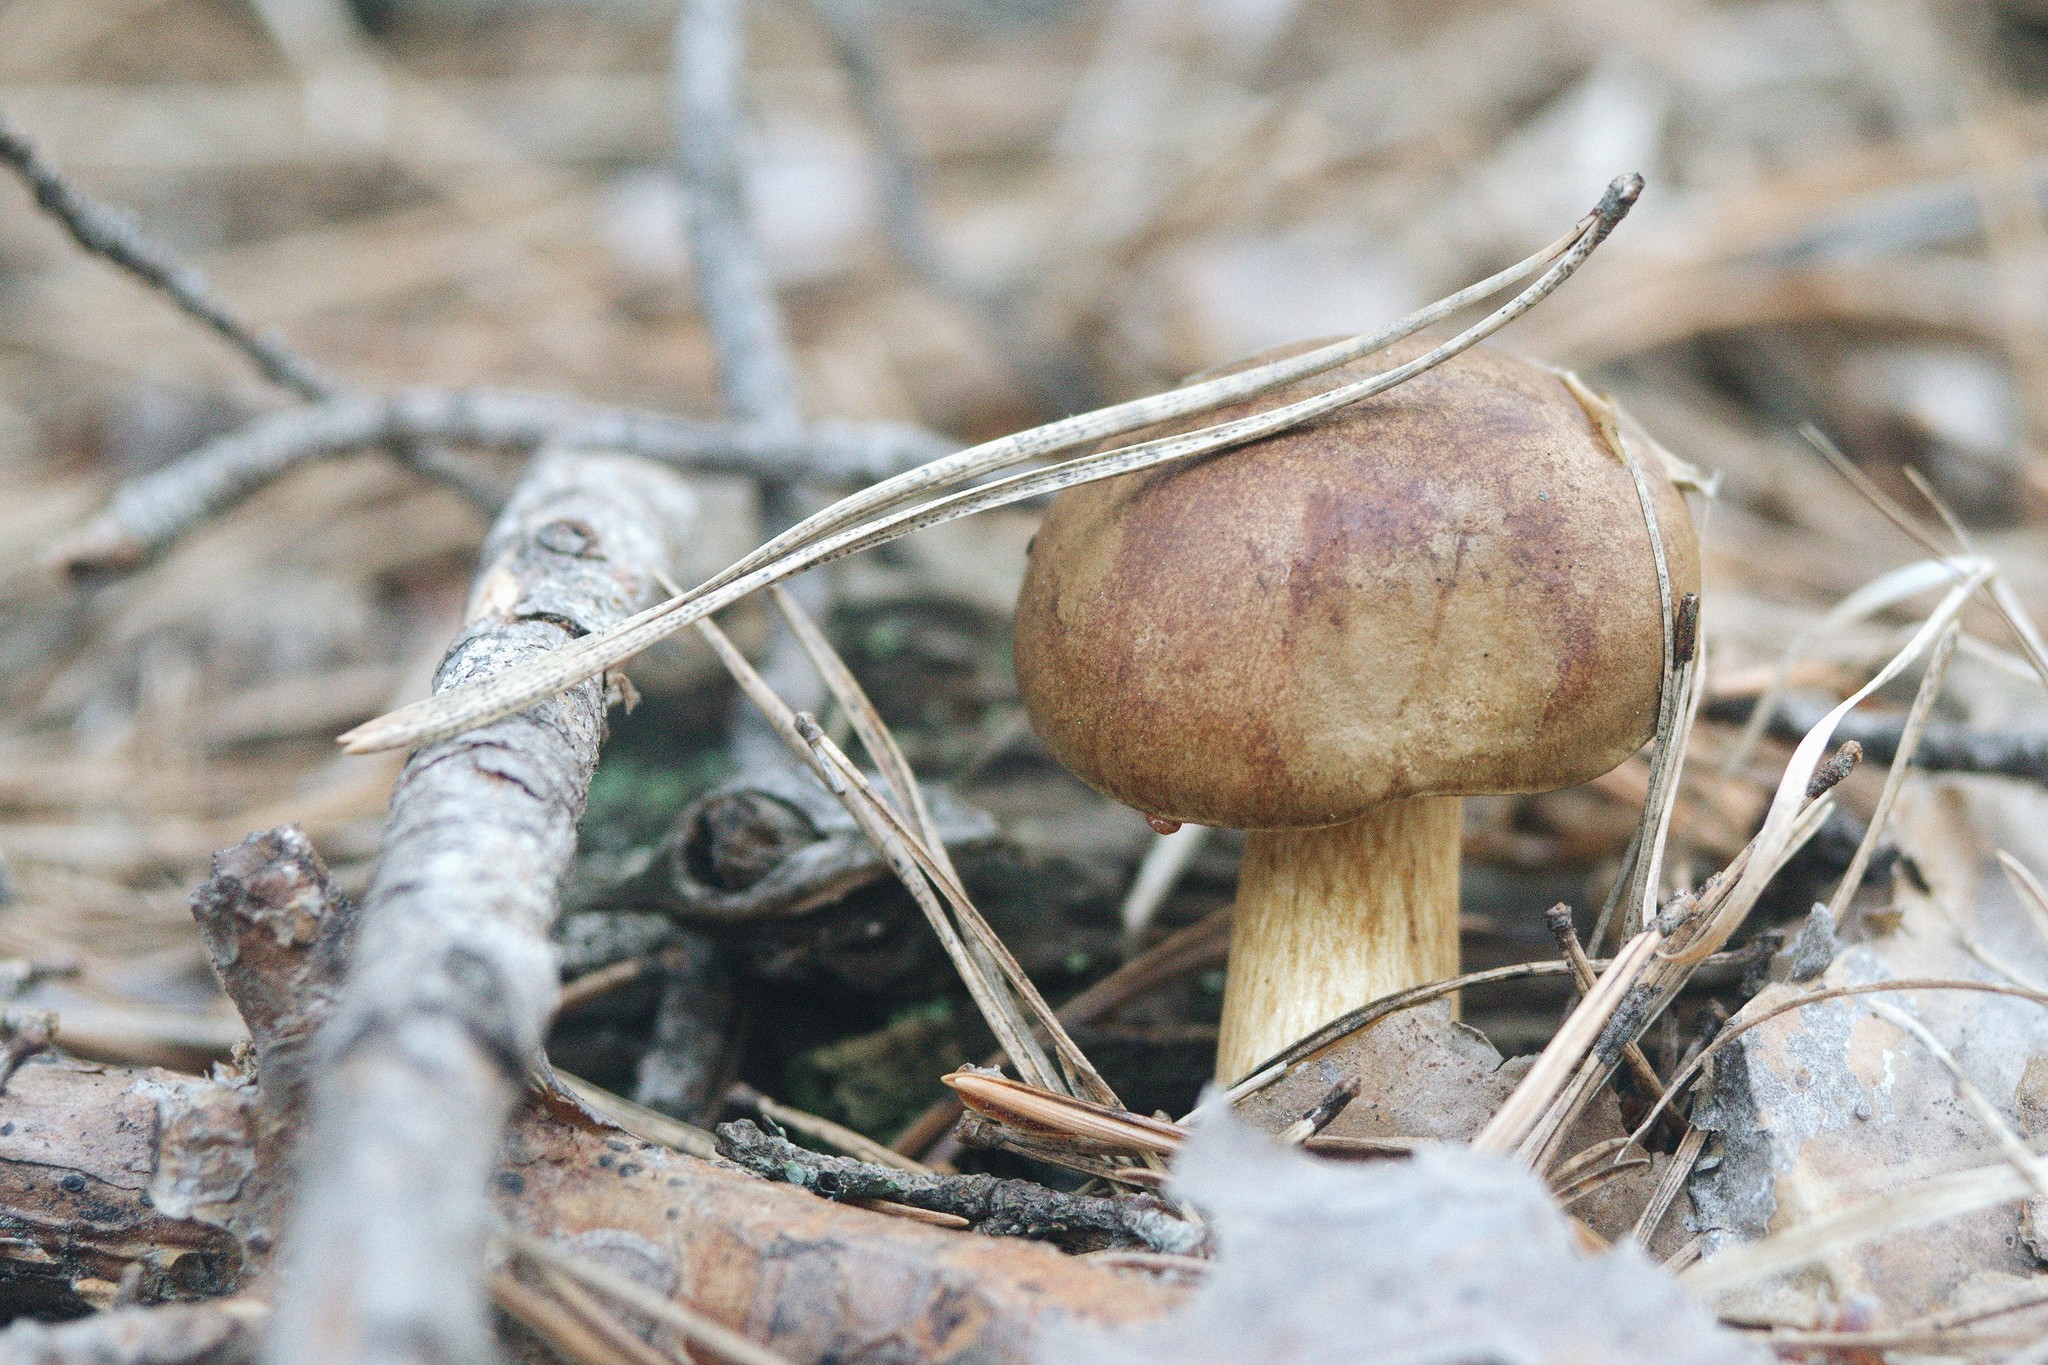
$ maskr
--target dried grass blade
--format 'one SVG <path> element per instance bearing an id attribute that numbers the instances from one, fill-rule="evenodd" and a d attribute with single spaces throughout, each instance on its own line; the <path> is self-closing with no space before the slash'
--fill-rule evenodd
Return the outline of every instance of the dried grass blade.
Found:
<path id="1" fill-rule="evenodd" d="M 1800 432 L 1831 466 L 1891 522 L 1938 560 L 1952 558 L 1923 523 L 1910 514 L 1855 465 L 1819 429 L 1808 423 Z M 2048 646 L 2022 604 L 1994 567 L 1990 593 L 1994 604 L 2040 681 L 2048 687 Z M 1942 518 L 1959 545 L 1968 550 L 1969 539 L 1948 507 L 1910 467 L 1906 473 Z"/>
<path id="2" fill-rule="evenodd" d="M 1816 641 L 1918 595 L 1956 581 L 1959 573 L 1990 565 L 1979 558 L 1941 558 L 1916 561 L 1888 572 L 1848 594 L 1816 622 L 1800 631 L 1788 644 L 1723 765 L 1723 775 L 1736 773 L 1754 753 L 1783 694 L 1793 667 Z"/>
<path id="3" fill-rule="evenodd" d="M 762 710 L 781 737 L 808 763 L 845 807 L 915 899 L 994 1036 L 1027 1078 L 1055 1089 L 1059 1084 L 1053 1062 L 1037 1044 L 1024 1020 L 970 951 L 905 839 L 886 820 L 894 814 L 849 762 L 845 766 L 851 777 L 824 760 L 799 727 L 799 718 L 765 682 L 719 628 L 707 619 L 697 622 L 698 629 L 747 696 Z"/>
<path id="4" fill-rule="evenodd" d="M 1619 1057 L 1620 1044 L 1635 1040 L 1658 1016 L 1703 959 L 1662 952 L 1662 932 L 1653 925 L 1629 942 L 1588 993 L 1474 1143 L 1500 1143 L 1480 1150 L 1510 1151 L 1533 1170 L 1544 1170 L 1586 1104 L 1613 1072 L 1609 1059 L 1593 1053 L 1595 1044 Z M 1824 794 L 1808 803 L 1768 861 L 1755 857 L 1759 842 L 1753 839 L 1729 868 L 1767 866 L 1766 881 L 1820 828 L 1832 806 L 1832 797 Z M 1609 1040 L 1608 1028 L 1624 1005 L 1631 1007 L 1626 1035 Z M 1687 925 L 1712 917 L 1717 891 L 1695 906 Z M 1657 940 L 1639 957 L 1630 952 L 1651 938 Z"/>
<path id="5" fill-rule="evenodd" d="M 1771 1235 L 1749 1245 L 1733 1248 L 1685 1269 L 1678 1278 L 1694 1293 L 1708 1295 L 1802 1267 L 1873 1239 L 2027 1197 L 2033 1186 L 2011 1164 L 2002 1162 L 1924 1179 Z"/>
<path id="6" fill-rule="evenodd" d="M 1647 1247 L 1675 1201 L 1677 1195 L 1684 1186 L 1705 1147 L 1708 1135 L 1705 1129 L 1689 1127 L 1651 1199 L 1643 1210 L 1631 1232 L 1630 1238 L 1639 1245 Z"/>
<path id="7" fill-rule="evenodd" d="M 1962 630 L 1959 622 L 1951 624 L 1937 642 L 1904 723 L 1896 751 L 1876 806 L 1848 867 L 1827 905 L 1837 924 L 1859 888 L 1904 781 L 1913 753 L 1917 750 Z"/>
<path id="8" fill-rule="evenodd" d="M 505 1270 L 494 1274 L 490 1288 L 491 1299 L 500 1310 L 540 1339 L 556 1354 L 573 1365 L 676 1365 L 671 1357 L 655 1352 L 643 1342 L 637 1343 L 645 1354 L 633 1353 L 555 1298 L 524 1283 Z"/>
<path id="9" fill-rule="evenodd" d="M 913 821 L 923 840 L 943 866 L 952 871 L 951 860 L 907 759 L 868 695 L 811 616 L 784 587 L 778 584 L 770 588 L 771 599 L 842 709 L 894 799 L 896 811 Z"/>
<path id="10" fill-rule="evenodd" d="M 874 501 L 855 514 L 829 509 L 820 516 L 839 529 L 813 534 L 767 560 L 754 556 L 681 597 L 658 604 L 609 629 L 486 679 L 449 689 L 367 722 L 339 738 L 352 754 L 415 746 L 509 715 L 630 658 L 654 643 L 777 581 L 922 529 L 1073 486 L 1254 441 L 1385 391 L 1463 351 L 1533 307 L 1572 274 L 1604 237 L 1641 185 L 1635 180 L 1612 187 L 1601 209 L 1582 222 L 1553 263 L 1535 282 L 1486 317 L 1417 359 L 1328 393 L 1202 430 L 1076 459 L 875 515 L 871 521 L 840 525 L 879 509 Z M 1059 449 L 1101 438 L 1099 414 L 1053 426 L 1091 434 L 1062 440 Z M 1005 439 L 1016 444 L 1004 467 L 1043 452 L 1041 431 Z M 1152 424 L 1177 410 L 1173 401 L 1184 394 L 1161 395 L 1158 414 L 1121 431 Z M 1204 384 L 1197 387 L 1213 396 L 1183 410 L 1197 413 L 1229 400 Z M 906 487 L 880 500 L 888 507 L 908 499 L 913 490 Z M 987 451 L 978 448 L 936 463 L 947 465 Z M 948 487 L 972 476 L 955 473 L 945 479 Z M 876 496 L 885 483 L 854 500 Z"/>
<path id="11" fill-rule="evenodd" d="M 895 812 L 873 795 L 862 774 L 809 717 L 798 716 L 798 726 L 832 785 L 831 771 L 856 791 L 866 791 L 872 815 L 900 844 L 943 895 L 971 944 L 985 952 L 1038 1028 L 1046 1032 L 1069 1082 L 1087 1098 L 1120 1107 L 1119 1099 L 1077 1045 L 1002 940 L 987 923 L 956 878 L 934 858 Z M 1056 1091 L 1064 1087 L 1054 1082 L 1044 1087 Z"/>
<path id="12" fill-rule="evenodd" d="M 1171 1156 L 1179 1151 L 1191 1134 L 1182 1125 L 1062 1095 L 973 1070 L 959 1070 L 941 1079 L 959 1095 L 964 1107 L 984 1117 L 1032 1137 L 1074 1139 L 1133 1152 Z"/>
<path id="13" fill-rule="evenodd" d="M 1635 1042 L 1664 1011 L 1704 959 L 1696 961 L 1660 950 L 1654 963 L 1645 968 L 1601 1033 L 1598 1053 L 1583 1056 L 1570 1080 L 1563 1085 L 1516 1149 L 1517 1158 L 1537 1172 L 1546 1169 L 1585 1108 L 1614 1072 L 1608 1053 L 1619 1053 L 1619 1044 Z M 1832 796 L 1824 794 L 1805 808 L 1770 864 L 1772 876 L 1821 828 L 1833 807 Z M 1729 881 L 1725 880 L 1698 901 L 1681 927 L 1709 915 Z M 1755 845 L 1753 840 L 1730 865 L 1730 873 L 1752 864 Z M 1626 1027 L 1616 1034 L 1613 1029 L 1626 1010 Z"/>
<path id="14" fill-rule="evenodd" d="M 643 1340 L 598 1298 L 563 1272 L 549 1267 L 538 1272 L 549 1290 L 571 1314 L 597 1333 L 606 1345 L 617 1352 L 618 1358 L 636 1365 L 694 1365 L 693 1358 L 686 1353 L 679 1355 L 657 1349 Z"/>
<path id="15" fill-rule="evenodd" d="M 1717 907 L 1713 916 L 1703 918 L 1678 957 L 1690 963 L 1722 947 L 1754 906 L 1763 889 L 1782 864 L 1782 856 L 1804 805 L 1807 785 L 1827 752 L 1829 743 L 1842 718 L 1928 652 L 1947 630 L 1967 600 L 1992 576 L 1989 567 L 1979 566 L 1964 574 L 1911 639 L 1866 685 L 1837 705 L 1814 726 L 1795 749 L 1753 845 L 1759 852 Z"/>
<path id="16" fill-rule="evenodd" d="M 1516 1088 L 1471 1144 L 1476 1150 L 1505 1154 L 1516 1150 L 1535 1129 L 1554 1098 L 1593 1045 L 1641 972 L 1654 963 L 1665 936 L 1652 926 L 1630 940 L 1598 979 L 1593 990 L 1586 993 Z"/>
<path id="17" fill-rule="evenodd" d="M 555 1270 L 635 1311 L 662 1321 L 680 1333 L 688 1342 L 712 1352 L 737 1365 L 792 1365 L 788 1358 L 748 1338 L 684 1304 L 678 1303 L 603 1265 L 569 1253 L 543 1239 L 506 1224 L 498 1234 L 518 1254 L 543 1268 Z"/>
<path id="18" fill-rule="evenodd" d="M 1915 1039 L 1950 1075 L 1957 1096 L 1992 1136 L 2014 1167 L 2040 1197 L 2048 1197 L 2048 1176 L 2024 1142 L 1965 1071 L 1951 1051 L 1918 1020 L 1886 1001 L 1874 1000 L 1868 1006 L 1872 1012 Z"/>
<path id="19" fill-rule="evenodd" d="M 612 1092 L 558 1068 L 550 1067 L 548 1073 L 553 1082 L 589 1108 L 624 1131 L 641 1140 L 707 1160 L 716 1157 L 716 1140 L 711 1133 Z"/>
<path id="20" fill-rule="evenodd" d="M 1999 850 L 1997 856 L 2000 865 L 2042 937 L 2048 940 L 2048 892 L 2028 868 L 2007 851 Z"/>
<path id="21" fill-rule="evenodd" d="M 1692 679 L 1698 654 L 1698 597 L 1689 593 L 1683 610 L 1674 597 L 1668 558 L 1654 497 L 1612 402 L 1583 383 L 1576 374 L 1566 371 L 1561 378 L 1631 477 L 1649 540 L 1660 602 L 1662 657 L 1655 755 L 1641 823 L 1632 844 L 1627 887 L 1620 903 L 1623 932 L 1631 935 L 1642 927 L 1645 907 L 1653 904 L 1690 727 Z M 1601 931 L 1609 916 L 1603 911 Z"/>
<path id="22" fill-rule="evenodd" d="M 1389 346 L 1529 277 L 1579 246 L 1589 253 L 1627 213 L 1641 189 L 1640 176 L 1612 181 L 1601 202 L 1562 236 L 1522 261 L 1372 333 L 1363 333 L 1296 356 L 1058 421 L 951 454 L 856 493 L 797 523 L 710 581 L 746 573 L 837 530 L 942 488 L 952 488 L 1020 464 L 1245 400 L 1351 362 Z"/>

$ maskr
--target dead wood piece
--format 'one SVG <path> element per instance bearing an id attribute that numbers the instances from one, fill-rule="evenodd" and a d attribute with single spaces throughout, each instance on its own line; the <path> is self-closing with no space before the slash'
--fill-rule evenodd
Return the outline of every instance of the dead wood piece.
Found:
<path id="1" fill-rule="evenodd" d="M 240 1286 L 247 1257 L 237 1237 L 214 1216 L 220 1204 L 236 1199 L 253 1161 L 240 1098 L 210 1083 L 164 1071 L 102 1068 L 44 1055 L 19 1068 L 0 1109 L 0 1315 L 63 1317 L 112 1304 L 124 1277 L 136 1276 L 135 1292 L 146 1300 L 195 1298 L 225 1293 Z"/>
<path id="2" fill-rule="evenodd" d="M 847 1158 L 819 1154 L 762 1131 L 749 1120 L 719 1126 L 719 1151 L 728 1159 L 765 1178 L 791 1184 L 832 1200 L 880 1199 L 965 1218 L 976 1230 L 988 1235 L 1047 1239 L 1076 1250 L 1134 1248 L 1180 1255 L 1193 1255 L 1207 1244 L 1203 1231 L 1150 1199 L 1094 1197 L 1068 1194 L 1028 1181 L 980 1175 L 921 1175 Z"/>
<path id="3" fill-rule="evenodd" d="M 889 865 L 844 806 L 809 772 L 780 767 L 755 770 L 698 798 L 678 814 L 660 843 L 629 860 L 601 893 L 605 904 L 644 904 L 685 920 L 717 926 L 796 916 L 843 899 L 851 891 L 889 875 Z M 924 785 L 921 792 L 948 851 L 970 852 L 996 844 L 999 832 L 994 819 L 937 785 Z"/>
<path id="4" fill-rule="evenodd" d="M 500 1132 L 522 1087 L 559 987 L 549 931 L 605 724 L 605 687 L 594 678 L 547 704 L 415 754 L 397 783 L 382 851 L 363 905 L 350 977 L 320 1042 L 324 1065 L 315 1087 L 291 1261 L 265 1357 L 280 1362 L 392 1359 L 482 1360 L 488 1352 L 481 1252 L 489 1226 L 487 1192 Z M 440 670 L 439 687 L 488 675 L 620 619 L 647 601 L 693 506 L 676 476 L 629 457 L 564 452 L 536 463 L 487 541 L 466 627 Z"/>
<path id="5" fill-rule="evenodd" d="M 821 1199 L 634 1138 L 558 1093 L 533 1092 L 500 1148 L 493 1137 L 471 1144 L 494 1174 L 497 1214 L 587 1260 L 627 1274 L 793 1359 L 1020 1362 L 1038 1331 L 1051 1322 L 1109 1324 L 1157 1314 L 1177 1300 L 1173 1289 L 1017 1239 L 965 1237 Z M 41 1058 L 24 1067 L 8 1097 L 0 1147 L 0 1310 L 63 1314 L 108 1304 L 124 1290 L 145 1300 L 224 1294 L 249 1277 L 268 1245 L 279 1156 L 256 1143 L 258 1103 L 249 1085 Z M 266 933 L 264 887 L 306 887 L 311 854 L 285 831 L 228 851 L 203 903 L 229 906 L 214 922 L 245 925 L 256 940 Z M 252 940 L 210 935 L 224 980 L 257 970 L 308 979 L 293 957 L 322 954 L 322 937 L 346 931 L 345 916 L 331 914 L 260 962 Z M 459 1151 L 426 1168 L 447 1180 Z M 387 1111 L 384 1120 L 413 1132 L 403 1112 Z M 322 995 L 302 1011 L 317 1017 L 328 1005 Z M 234 902 L 240 894 L 264 907 L 253 912 Z M 423 1204 L 414 1221 L 442 1212 Z"/>
<path id="6" fill-rule="evenodd" d="M 354 908 L 332 883 L 326 866 L 300 827 L 289 825 L 249 836 L 242 844 L 214 855 L 211 877 L 190 897 L 193 915 L 224 987 L 251 1032 L 265 1111 L 279 1122 L 295 1112 L 309 1078 L 307 1052 L 317 1028 L 330 1011 L 341 980 L 355 920 Z"/>
<path id="7" fill-rule="evenodd" d="M 7 1082 L 25 1060 L 50 1048 L 56 1025 L 56 1016 L 50 1010 L 25 1014 L 0 1014 L 0 1094 L 4 1094 Z"/>
<path id="8" fill-rule="evenodd" d="M 493 1162 L 497 1215 L 583 1259 L 626 1274 L 792 1359 L 885 1362 L 1021 1362 L 1039 1331 L 1054 1323 L 1114 1324 L 1157 1315 L 1179 1300 L 1175 1288 L 1016 1238 L 971 1237 L 844 1205 L 630 1137 L 557 1096 L 536 1093 L 522 1110 Z M 160 1071 L 92 1067 L 41 1057 L 21 1069 L 0 1130 L 0 1312 L 63 1316 L 112 1303 L 124 1279 L 142 1301 L 222 1296 L 249 1279 L 252 1251 L 221 1225 L 260 1222 L 261 1190 L 242 1176 L 258 1158 L 250 1130 L 221 1120 L 223 1102 L 254 1112 L 241 1090 Z"/>
<path id="9" fill-rule="evenodd" d="M 14 1365 L 240 1365 L 253 1359 L 256 1333 L 268 1310 L 256 1300 L 233 1298 L 197 1303 L 122 1307 L 58 1326 L 23 1320 L 0 1332 L 0 1357 Z"/>
<path id="10" fill-rule="evenodd" d="M 954 449 L 954 443 L 905 423 L 822 423 L 799 429 L 772 428 L 762 423 L 718 423 L 589 403 L 568 396 L 511 390 L 416 388 L 386 396 L 348 395 L 260 417 L 121 488 L 103 513 L 47 550 L 45 559 L 75 576 L 121 572 L 140 567 L 193 529 L 298 467 L 355 451 L 435 442 L 502 452 L 527 452 L 554 445 L 612 449 L 705 472 L 751 475 L 799 474 L 825 482 L 867 483 L 894 475 Z"/>
<path id="11" fill-rule="evenodd" d="M 709 1117 L 729 1079 L 734 1059 L 733 1026 L 738 999 L 732 974 L 713 941 L 701 932 L 682 930 L 675 943 L 656 959 L 662 985 L 649 1048 L 638 1063 L 634 1100 L 677 1119 L 700 1123 Z"/>

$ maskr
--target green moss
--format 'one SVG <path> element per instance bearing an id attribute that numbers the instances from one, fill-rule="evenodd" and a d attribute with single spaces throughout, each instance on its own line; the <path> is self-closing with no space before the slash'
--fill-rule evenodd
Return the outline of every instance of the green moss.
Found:
<path id="1" fill-rule="evenodd" d="M 662 837 L 677 813 L 728 775 L 730 764 L 725 751 L 707 748 L 678 762 L 656 762 L 636 754 L 607 755 L 593 777 L 580 830 L 580 843 L 585 850 L 610 851 L 652 843 Z"/>
<path id="2" fill-rule="evenodd" d="M 879 1140 L 888 1140 L 946 1092 L 939 1078 L 976 1055 L 970 1035 L 981 1031 L 967 1026 L 952 1002 L 943 999 L 911 1007 L 895 1016 L 885 1028 L 815 1048 L 796 1057 L 788 1069 L 785 1087 L 792 1103 L 838 1121 Z"/>

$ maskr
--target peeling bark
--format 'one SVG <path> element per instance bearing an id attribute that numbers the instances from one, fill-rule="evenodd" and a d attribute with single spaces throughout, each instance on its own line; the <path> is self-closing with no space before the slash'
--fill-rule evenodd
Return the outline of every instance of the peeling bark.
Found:
<path id="1" fill-rule="evenodd" d="M 594 678 L 525 712 L 415 752 L 395 788 L 386 835 L 364 905 L 348 981 L 322 1037 L 285 1284 L 265 1358 L 294 1365 L 331 1361 L 478 1361 L 489 1357 L 482 1251 L 490 1217 L 487 1192 L 500 1136 L 556 1002 L 557 964 L 549 932 L 605 725 L 605 684 Z M 673 474 L 629 457 L 568 453 L 538 458 L 485 544 L 469 617 L 436 678 L 441 689 L 485 676 L 615 623 L 649 601 L 694 508 L 688 488 Z"/>

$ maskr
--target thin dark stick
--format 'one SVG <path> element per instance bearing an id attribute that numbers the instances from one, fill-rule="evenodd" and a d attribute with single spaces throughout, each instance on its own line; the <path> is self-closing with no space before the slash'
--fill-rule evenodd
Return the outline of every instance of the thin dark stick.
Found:
<path id="1" fill-rule="evenodd" d="M 1030 1181 L 979 1175 L 918 1174 L 847 1158 L 818 1154 L 767 1134 L 747 1120 L 719 1126 L 719 1149 L 722 1156 L 766 1178 L 794 1184 L 830 1200 L 881 1199 L 963 1218 L 985 1235 L 1051 1238 L 1187 1255 L 1204 1249 L 1205 1230 L 1174 1215 L 1150 1200 L 1067 1194 Z"/>
<path id="2" fill-rule="evenodd" d="M 88 197 L 40 154 L 18 130 L 0 116 L 0 158 L 29 185 L 39 205 L 57 221 L 84 250 L 119 267 L 169 298 L 179 309 L 214 332 L 245 355 L 266 378 L 306 399 L 322 399 L 339 392 L 339 382 L 274 334 L 259 332 L 218 299 L 202 272 L 181 262 L 166 248 L 149 238 L 127 214 Z"/>
<path id="3" fill-rule="evenodd" d="M 1910 760 L 1913 766 L 1930 771 L 2000 775 L 2048 784 L 2048 732 L 1994 731 L 1957 723 L 1931 722 L 1926 727 Z M 1896 756 L 1905 727 L 1906 716 L 1851 711 L 1838 725 L 1835 732 L 1842 740 L 1859 743 L 1867 760 L 1888 765 Z M 1797 743 L 1832 707 L 1791 695 L 1780 700 L 1768 717 L 1766 733 L 1777 739 Z M 1749 698 L 1733 698 L 1705 705 L 1704 718 L 1739 724 L 1749 718 L 1757 702 Z"/>
<path id="4" fill-rule="evenodd" d="M 343 397 L 347 391 L 342 382 L 290 346 L 280 335 L 256 329 L 218 299 L 202 272 L 179 261 L 172 251 L 147 236 L 128 214 L 90 198 L 36 151 L 31 142 L 0 118 L 0 159 L 17 172 L 30 187 L 39 205 L 61 224 L 84 250 L 115 265 L 169 299 L 180 310 L 227 341 L 272 382 L 299 397 L 316 401 Z M 436 447 L 395 440 L 388 445 L 392 456 L 423 474 L 455 486 L 483 506 L 495 508 L 500 499 Z"/>

